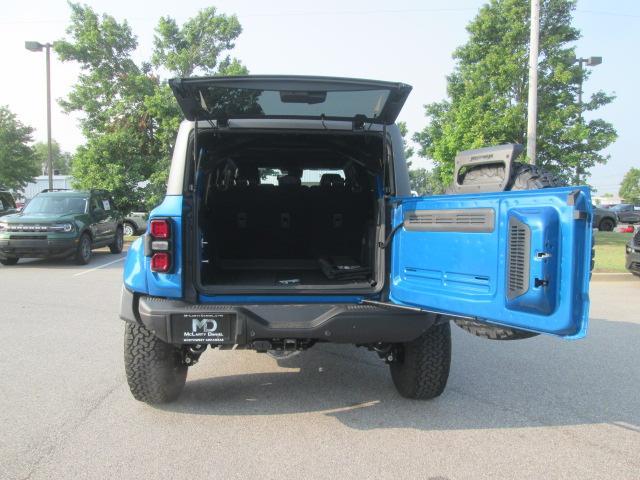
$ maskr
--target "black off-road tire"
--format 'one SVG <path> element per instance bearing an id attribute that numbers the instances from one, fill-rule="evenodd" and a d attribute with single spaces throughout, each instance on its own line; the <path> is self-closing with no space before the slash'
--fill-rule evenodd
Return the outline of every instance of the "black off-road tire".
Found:
<path id="1" fill-rule="evenodd" d="M 112 244 L 109 245 L 110 252 L 113 254 L 118 254 L 122 252 L 124 244 L 124 235 L 122 227 L 118 227 L 116 231 L 116 235 Z"/>
<path id="2" fill-rule="evenodd" d="M 507 185 L 505 190 L 530 190 L 554 187 L 563 186 L 554 176 L 539 167 L 533 165 L 514 162 L 511 171 L 511 178 Z M 486 165 L 473 168 L 466 172 L 460 183 L 466 185 L 477 183 L 486 183 L 484 179 L 498 177 L 501 179 L 504 177 L 504 167 L 489 165 Z M 449 194 L 456 193 L 452 187 L 448 187 L 445 192 Z"/>
<path id="3" fill-rule="evenodd" d="M 537 166 L 515 162 L 512 168 L 511 177 L 506 189 L 511 191 L 520 190 L 530 190 L 562 186 L 552 175 Z M 537 333 L 511 328 L 486 324 L 469 320 L 455 319 L 456 325 L 468 332 L 479 337 L 494 340 L 516 340 L 530 338 L 538 335 Z M 467 172 L 462 180 L 462 184 L 472 184 L 488 177 L 504 176 L 504 168 L 489 165 L 474 168 Z M 592 251 L 592 269 L 593 265 L 593 249 Z"/>
<path id="4" fill-rule="evenodd" d="M 462 319 L 455 319 L 454 322 L 462 329 L 476 336 L 492 340 L 517 340 L 529 338 L 539 335 L 538 333 L 494 325 L 487 324 L 470 320 Z"/>
<path id="5" fill-rule="evenodd" d="M 598 228 L 600 231 L 604 231 L 608 232 L 613 231 L 613 230 L 615 226 L 615 222 L 611 219 L 609 218 L 605 218 L 601 220 L 599 226 L 598 224 Z"/>
<path id="6" fill-rule="evenodd" d="M 410 342 L 399 345 L 396 351 L 397 359 L 390 364 L 391 377 L 396 388 L 403 397 L 414 399 L 431 399 L 440 395 L 444 390 L 448 379 L 451 360 L 451 334 L 449 321 L 434 326 L 418 338 Z"/>
<path id="7" fill-rule="evenodd" d="M 511 174 L 511 180 L 508 186 L 507 190 L 511 191 L 530 190 L 565 186 L 562 182 L 558 181 L 553 175 L 537 166 L 515 162 Z"/>
<path id="8" fill-rule="evenodd" d="M 151 404 L 158 404 L 170 402 L 176 400 L 183 390 L 187 375 L 187 366 L 182 362 L 179 349 L 162 341 L 146 328 L 138 324 L 127 322 L 125 327 L 124 344 L 124 358 L 126 375 L 130 390 L 135 399 Z"/>
<path id="9" fill-rule="evenodd" d="M 80 238 L 76 250 L 74 257 L 76 264 L 81 265 L 86 265 L 90 262 L 92 255 L 92 246 L 91 237 L 87 233 L 83 233 Z"/>
<path id="10" fill-rule="evenodd" d="M 19 257 L 9 257 L 5 258 L 0 258 L 0 264 L 7 266 L 13 266 L 17 264 L 19 260 Z"/>

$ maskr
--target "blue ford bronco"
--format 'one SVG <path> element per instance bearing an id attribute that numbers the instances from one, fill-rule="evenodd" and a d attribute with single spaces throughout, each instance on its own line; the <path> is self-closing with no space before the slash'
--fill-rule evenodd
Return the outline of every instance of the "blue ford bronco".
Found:
<path id="1" fill-rule="evenodd" d="M 304 350 L 319 342 L 352 344 L 373 350 L 389 365 L 392 380 L 402 397 L 428 399 L 441 395 L 448 379 L 451 354 L 451 321 L 472 334 L 499 341 L 526 338 L 540 333 L 575 339 L 587 334 L 592 237 L 590 193 L 587 187 L 556 187 L 551 177 L 533 166 L 513 161 L 522 148 L 511 144 L 463 152 L 457 156 L 450 195 L 412 197 L 401 135 L 394 123 L 411 89 L 407 84 L 344 78 L 285 76 L 248 76 L 174 79 L 169 83 L 186 118 L 177 133 L 165 200 L 151 212 L 146 233 L 131 245 L 125 265 L 120 317 L 125 321 L 125 372 L 134 398 L 154 404 L 176 400 L 184 386 L 188 370 L 209 347 L 223 350 L 248 349 L 280 356 Z"/>

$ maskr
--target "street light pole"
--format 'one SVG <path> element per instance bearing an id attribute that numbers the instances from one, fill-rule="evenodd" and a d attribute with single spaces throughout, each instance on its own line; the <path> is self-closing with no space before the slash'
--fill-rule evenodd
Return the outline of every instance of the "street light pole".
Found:
<path id="1" fill-rule="evenodd" d="M 52 146 L 51 123 L 51 97 L 50 74 L 50 54 L 51 44 L 45 44 L 46 54 L 46 72 L 47 94 L 47 132 L 48 154 L 48 160 L 47 165 L 49 189 L 53 189 L 53 157 Z"/>
<path id="2" fill-rule="evenodd" d="M 576 58 L 574 62 L 578 63 L 580 68 L 580 73 L 578 91 L 578 105 L 579 109 L 578 113 L 579 117 L 578 117 L 580 124 L 582 121 L 583 99 L 582 100 L 583 90 L 584 64 L 591 67 L 596 66 L 602 63 L 602 57 L 596 56 L 585 58 Z M 574 185 L 580 185 L 581 181 L 581 168 L 579 162 L 576 166 L 576 171 L 574 181 Z"/>
<path id="3" fill-rule="evenodd" d="M 53 153 L 52 146 L 51 123 L 51 98 L 50 75 L 50 50 L 53 45 L 50 43 L 43 44 L 33 41 L 25 41 L 25 48 L 33 52 L 39 52 L 45 49 L 46 65 L 46 78 L 47 100 L 47 138 L 48 154 L 47 165 L 49 189 L 53 189 Z"/>

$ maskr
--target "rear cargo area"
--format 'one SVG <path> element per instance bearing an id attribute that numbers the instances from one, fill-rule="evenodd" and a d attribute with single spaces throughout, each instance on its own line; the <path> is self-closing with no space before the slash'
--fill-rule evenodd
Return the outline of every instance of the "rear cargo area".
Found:
<path id="1" fill-rule="evenodd" d="M 365 290 L 375 288 L 382 264 L 379 250 L 376 246 L 384 232 L 383 212 L 379 209 L 382 142 L 378 137 L 347 133 L 325 134 L 239 133 L 207 137 L 204 133 L 201 142 L 204 154 L 200 164 L 200 189 L 198 213 L 198 224 L 201 243 L 198 252 L 200 283 L 204 289 L 227 293 L 232 292 L 297 290 Z"/>

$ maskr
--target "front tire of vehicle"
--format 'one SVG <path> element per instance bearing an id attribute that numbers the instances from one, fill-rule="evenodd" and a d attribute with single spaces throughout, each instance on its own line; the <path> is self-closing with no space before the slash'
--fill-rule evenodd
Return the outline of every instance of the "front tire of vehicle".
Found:
<path id="1" fill-rule="evenodd" d="M 19 260 L 19 257 L 8 257 L 6 258 L 0 258 L 0 264 L 4 265 L 5 266 L 13 266 L 17 264 Z"/>
<path id="2" fill-rule="evenodd" d="M 126 375 L 130 390 L 135 399 L 150 404 L 159 404 L 174 401 L 179 397 L 185 385 L 187 373 L 187 366 L 182 363 L 179 349 L 162 341 L 142 325 L 127 322 L 125 327 L 124 346 L 124 358 Z"/>
<path id="3" fill-rule="evenodd" d="M 90 236 L 86 233 L 83 233 L 80 238 L 77 247 L 75 256 L 75 260 L 78 265 L 86 265 L 90 262 L 92 254 L 92 244 Z"/>
<path id="4" fill-rule="evenodd" d="M 118 254 L 122 252 L 124 243 L 124 237 L 123 228 L 118 227 L 116 231 L 116 235 L 113 243 L 109 245 L 110 252 L 113 254 Z"/>
<path id="5" fill-rule="evenodd" d="M 598 227 L 599 231 L 606 231 L 608 232 L 613 231 L 615 224 L 612 219 L 607 218 L 603 218 L 605 219 L 602 219 Z"/>
<path id="6" fill-rule="evenodd" d="M 435 325 L 422 335 L 411 342 L 401 344 L 396 353 L 398 358 L 390 364 L 391 377 L 396 388 L 401 395 L 406 398 L 423 400 L 435 398 L 441 394 L 444 390 L 448 379 L 451 360 L 451 336 L 450 325 L 448 321 L 441 324 Z"/>

